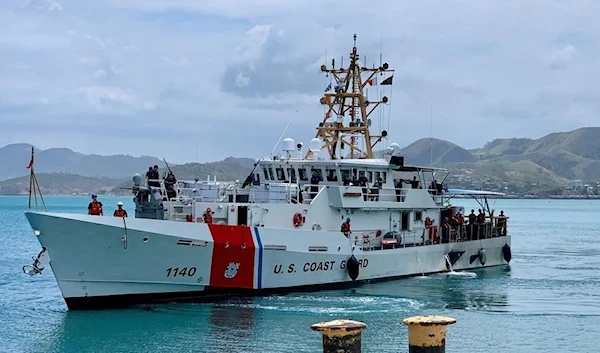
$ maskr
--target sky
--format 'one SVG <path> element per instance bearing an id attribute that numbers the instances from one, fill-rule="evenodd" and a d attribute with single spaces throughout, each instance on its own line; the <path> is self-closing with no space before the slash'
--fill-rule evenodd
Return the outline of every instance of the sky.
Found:
<path id="1" fill-rule="evenodd" d="M 257 158 L 271 153 L 289 122 L 285 136 L 308 144 L 324 114 L 318 101 L 329 81 L 318 68 L 332 58 L 349 58 L 353 34 L 357 34 L 357 48 L 368 65 L 379 62 L 379 54 L 395 71 L 386 115 L 390 117 L 388 142 L 405 146 L 420 138 L 433 137 L 450 141 L 466 148 L 477 148 L 494 139 L 518 137 L 538 138 L 553 132 L 600 125 L 599 21 L 600 1 L 587 0 L 573 1 L 541 0 L 510 1 L 430 0 L 415 1 L 295 0 L 103 0 L 1 0 L 0 7 L 0 145 L 27 142 L 39 148 L 67 147 L 81 153 L 147 155 L 167 158 L 174 163 L 218 161 L 229 156 Z"/>

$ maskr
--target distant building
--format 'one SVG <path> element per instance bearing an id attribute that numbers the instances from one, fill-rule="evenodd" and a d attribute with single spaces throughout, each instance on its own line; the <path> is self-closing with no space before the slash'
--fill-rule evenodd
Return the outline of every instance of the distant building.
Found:
<path id="1" fill-rule="evenodd" d="M 570 180 L 568 184 L 569 186 L 574 187 L 583 187 L 584 184 L 582 180 Z"/>

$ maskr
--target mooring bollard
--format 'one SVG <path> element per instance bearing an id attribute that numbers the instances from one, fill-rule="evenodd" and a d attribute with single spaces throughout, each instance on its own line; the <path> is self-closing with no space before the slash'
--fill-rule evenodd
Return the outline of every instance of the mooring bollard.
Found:
<path id="1" fill-rule="evenodd" d="M 455 323 L 456 319 L 450 317 L 440 316 L 415 316 L 404 319 L 403 323 L 408 326 L 409 353 L 445 353 L 446 333 L 446 326 Z"/>
<path id="2" fill-rule="evenodd" d="M 311 329 L 322 333 L 323 337 L 323 353 L 360 353 L 362 344 L 361 335 L 362 330 L 368 326 L 365 323 L 352 320 L 335 320 L 327 322 L 323 322 L 311 325 Z"/>

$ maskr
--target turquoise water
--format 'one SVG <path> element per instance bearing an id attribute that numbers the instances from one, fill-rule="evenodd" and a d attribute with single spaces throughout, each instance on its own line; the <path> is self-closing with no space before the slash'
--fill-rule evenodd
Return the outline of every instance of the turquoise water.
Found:
<path id="1" fill-rule="evenodd" d="M 136 307 L 131 309 L 84 312 L 68 312 L 49 268 L 41 275 L 30 277 L 21 272 L 22 265 L 29 264 L 40 248 L 23 214 L 27 207 L 27 197 L 0 197 L 0 352 L 321 352 L 321 336 L 308 328 L 313 323 L 339 318 L 359 320 L 369 325 L 363 334 L 363 352 L 407 352 L 407 331 L 401 320 L 411 315 L 437 314 L 455 317 L 458 322 L 448 328 L 447 352 L 598 352 L 600 332 L 600 200 L 493 200 L 491 205 L 498 213 L 501 208 L 510 217 L 509 224 L 513 239 L 513 259 L 509 267 L 478 270 L 475 278 L 438 275 L 371 284 L 348 290 L 236 299 L 200 304 L 171 304 Z M 45 201 L 50 211 L 85 213 L 88 199 L 81 197 L 47 197 Z M 118 200 L 123 200 L 129 213 L 133 214 L 132 198 L 102 198 L 106 214 L 111 213 Z M 471 207 L 477 205 L 468 200 L 456 200 Z"/>

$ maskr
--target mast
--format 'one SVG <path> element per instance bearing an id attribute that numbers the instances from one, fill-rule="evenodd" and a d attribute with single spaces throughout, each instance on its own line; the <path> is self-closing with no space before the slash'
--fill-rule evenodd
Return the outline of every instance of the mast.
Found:
<path id="1" fill-rule="evenodd" d="M 350 63 L 348 68 L 340 67 L 335 69 L 335 59 L 332 59 L 331 68 L 321 65 L 321 71 L 331 75 L 335 85 L 333 91 L 329 91 L 329 86 L 319 102 L 327 107 L 322 123 L 317 128 L 316 137 L 323 141 L 322 149 L 327 148 L 331 159 L 343 159 L 344 151 L 349 154 L 350 158 L 373 158 L 373 149 L 377 143 L 387 136 L 387 130 L 382 130 L 379 135 L 371 135 L 369 128 L 371 124 L 370 114 L 380 105 L 388 103 L 388 97 L 384 96 L 378 101 L 368 101 L 363 92 L 367 85 L 373 85 L 377 74 L 383 75 L 384 72 L 393 72 L 385 62 L 378 67 L 368 68 L 360 64 L 358 51 L 356 45 L 356 34 L 353 35 L 354 45 L 350 54 Z M 379 84 L 383 85 L 391 85 L 393 76 L 389 76 Z M 307 158 L 313 153 L 309 151 Z"/>

